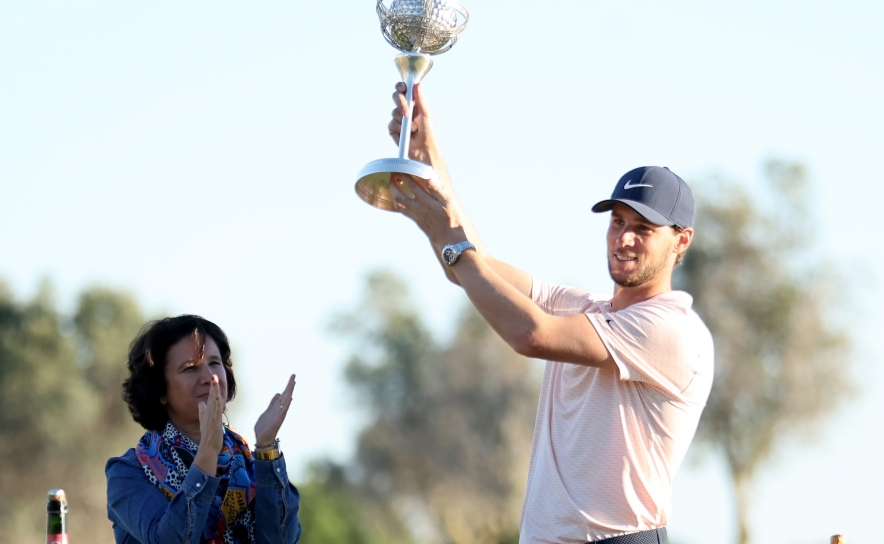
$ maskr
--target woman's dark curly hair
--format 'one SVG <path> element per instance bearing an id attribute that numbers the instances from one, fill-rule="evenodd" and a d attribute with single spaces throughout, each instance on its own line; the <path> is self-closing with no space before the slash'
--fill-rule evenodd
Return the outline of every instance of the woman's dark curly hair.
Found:
<path id="1" fill-rule="evenodd" d="M 201 317 L 193 315 L 181 315 L 147 323 L 130 345 L 127 365 L 130 375 L 123 383 L 123 397 L 134 420 L 147 430 L 162 431 L 168 419 L 167 409 L 160 401 L 166 394 L 165 368 L 169 349 L 176 343 L 186 337 L 192 337 L 197 348 L 199 357 L 202 358 L 205 350 L 205 338 L 210 337 L 218 346 L 226 374 L 228 401 L 234 398 L 236 390 L 236 384 L 232 367 L 229 342 L 224 332 L 215 324 Z"/>

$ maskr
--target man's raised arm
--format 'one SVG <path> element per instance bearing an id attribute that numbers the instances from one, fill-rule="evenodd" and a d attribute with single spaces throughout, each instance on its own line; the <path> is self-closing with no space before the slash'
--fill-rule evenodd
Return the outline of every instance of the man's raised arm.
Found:
<path id="1" fill-rule="evenodd" d="M 509 279 L 505 279 L 488 263 L 487 258 L 473 251 L 464 250 L 459 256 L 449 260 L 451 270 L 477 310 L 501 338 L 520 354 L 530 357 L 611 369 L 615 368 L 613 359 L 593 326 L 583 314 L 556 316 L 548 314 L 529 298 L 530 277 L 508 265 L 494 261 Z M 397 209 L 415 222 L 428 237 L 436 251 L 460 246 L 467 235 L 456 214 L 451 213 L 455 206 L 447 191 L 434 181 L 429 182 L 426 190 L 411 177 L 406 176 L 394 179 L 390 189 Z M 410 199 L 399 187 L 405 187 L 416 196 Z"/>
<path id="2" fill-rule="evenodd" d="M 457 219 L 463 228 L 467 239 L 475 246 L 477 255 L 481 256 L 490 268 L 505 281 L 525 296 L 530 296 L 532 277 L 519 269 L 496 259 L 488 254 L 480 237 L 462 207 L 454 191 L 443 156 L 437 143 L 431 115 L 421 89 L 422 85 L 418 84 L 414 90 L 414 102 L 411 143 L 409 151 L 410 158 L 432 166 L 439 175 L 439 183 L 446 188 L 451 198 L 452 213 L 457 215 Z M 389 133 L 394 142 L 398 145 L 403 117 L 407 110 L 406 87 L 404 83 L 398 83 L 392 96 L 395 106 L 388 128 Z M 433 247 L 433 252 L 449 281 L 460 286 L 458 278 L 442 260 L 439 252 Z"/>

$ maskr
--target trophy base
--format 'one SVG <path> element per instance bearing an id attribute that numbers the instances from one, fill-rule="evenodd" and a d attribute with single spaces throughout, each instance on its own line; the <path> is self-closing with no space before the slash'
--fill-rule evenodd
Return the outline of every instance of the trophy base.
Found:
<path id="1" fill-rule="evenodd" d="M 437 178 L 437 173 L 431 166 L 414 160 L 394 158 L 387 158 L 373 161 L 367 164 L 359 173 L 355 188 L 357 195 L 368 204 L 380 209 L 390 211 L 396 211 L 393 199 L 389 189 L 392 173 L 408 174 L 417 178 L 420 183 L 426 188 L 426 180 Z M 401 191 L 410 197 L 414 196 L 407 187 L 403 187 Z"/>

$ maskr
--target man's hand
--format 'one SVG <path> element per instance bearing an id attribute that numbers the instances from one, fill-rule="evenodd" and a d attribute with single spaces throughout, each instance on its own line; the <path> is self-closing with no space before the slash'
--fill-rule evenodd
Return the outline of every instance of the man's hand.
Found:
<path id="1" fill-rule="evenodd" d="M 436 180 L 428 180 L 426 189 L 410 176 L 402 174 L 393 174 L 390 187 L 396 209 L 405 216 L 413 220 L 429 239 L 438 256 L 444 246 L 461 242 L 468 239 L 464 226 L 460 209 L 453 200 L 451 191 Z M 411 192 L 415 198 L 410 198 L 402 191 L 403 187 Z"/>
<path id="2" fill-rule="evenodd" d="M 414 89 L 414 106 L 412 116 L 411 133 L 411 140 L 409 151 L 410 158 L 433 166 L 441 174 L 447 175 L 442 156 L 436 141 L 432 118 L 422 92 L 422 84 L 417 84 Z M 401 82 L 396 84 L 396 92 L 391 96 L 396 107 L 392 112 L 392 118 L 388 125 L 388 130 L 391 137 L 398 146 L 403 118 L 407 114 L 406 85 Z"/>

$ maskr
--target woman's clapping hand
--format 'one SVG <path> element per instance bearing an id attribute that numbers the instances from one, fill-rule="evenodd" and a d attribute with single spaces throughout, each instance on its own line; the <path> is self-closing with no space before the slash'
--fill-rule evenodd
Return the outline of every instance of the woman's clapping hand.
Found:
<path id="1" fill-rule="evenodd" d="M 256 446 L 262 446 L 267 445 L 272 443 L 276 440 L 278 432 L 287 414 L 288 409 L 291 404 L 295 383 L 296 376 L 294 374 L 289 377 L 287 386 L 282 393 L 278 393 L 274 395 L 268 407 L 255 424 Z"/>
<path id="2" fill-rule="evenodd" d="M 212 375 L 209 394 L 206 402 L 199 402 L 200 439 L 198 451 L 193 463 L 207 475 L 214 476 L 217 471 L 217 458 L 223 446 L 223 422 L 222 418 L 226 401 L 222 398 L 218 376 Z"/>

